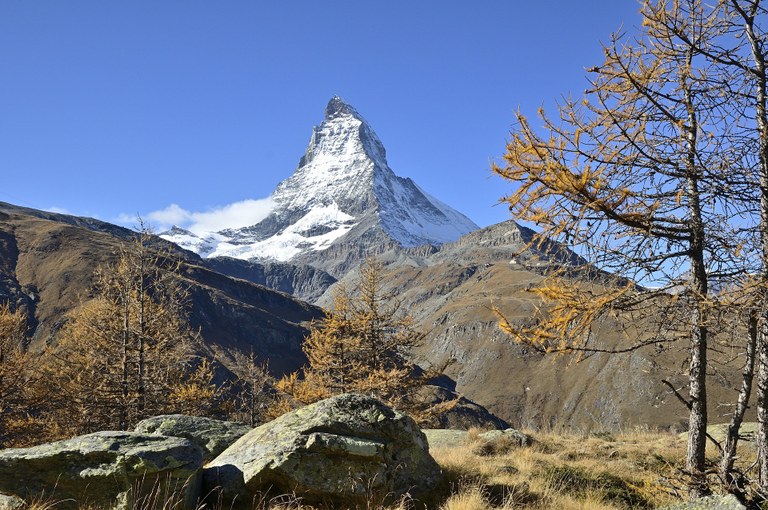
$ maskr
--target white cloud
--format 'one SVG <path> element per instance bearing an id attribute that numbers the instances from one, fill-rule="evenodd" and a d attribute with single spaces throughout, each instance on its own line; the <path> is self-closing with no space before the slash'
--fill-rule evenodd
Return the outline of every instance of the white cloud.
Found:
<path id="1" fill-rule="evenodd" d="M 185 226 L 194 221 L 192 216 L 195 214 L 182 208 L 178 205 L 174 203 L 161 210 L 151 212 L 147 215 L 147 219 L 154 223 L 165 225 L 170 225 Z"/>
<path id="2" fill-rule="evenodd" d="M 52 206 L 42 209 L 48 212 L 59 214 L 65 214 L 69 215 L 74 214 L 68 210 L 67 209 L 55 206 Z"/>
<path id="3" fill-rule="evenodd" d="M 174 203 L 160 210 L 153 211 L 143 216 L 153 228 L 159 231 L 165 230 L 174 225 L 187 229 L 198 235 L 204 233 L 217 231 L 227 228 L 239 228 L 253 225 L 265 218 L 273 208 L 273 201 L 269 198 L 255 200 L 249 199 L 201 212 L 196 212 L 187 210 Z M 131 224 L 136 223 L 136 216 L 121 214 L 117 221 L 124 224 Z"/>

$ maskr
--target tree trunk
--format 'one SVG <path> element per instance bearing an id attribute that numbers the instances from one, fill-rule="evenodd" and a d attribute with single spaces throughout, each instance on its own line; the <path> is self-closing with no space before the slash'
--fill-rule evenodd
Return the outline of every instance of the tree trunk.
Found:
<path id="1" fill-rule="evenodd" d="M 690 492 L 693 497 L 699 497 L 707 494 L 706 480 L 704 475 L 705 465 L 706 432 L 707 422 L 706 381 L 707 352 L 706 345 L 707 329 L 698 325 L 694 325 L 691 337 L 690 350 L 689 396 L 691 406 L 689 416 L 689 435 L 686 459 L 686 468 L 691 476 Z M 700 319 L 700 310 L 695 310 L 694 315 L 695 319 Z"/>
<path id="2" fill-rule="evenodd" d="M 122 365 L 121 390 L 122 400 L 119 407 L 119 411 L 118 426 L 119 430 L 127 430 L 129 389 L 128 381 L 129 377 L 129 329 L 130 325 L 129 297 L 127 291 L 123 297 L 124 301 L 123 306 L 122 356 Z"/>
<path id="3" fill-rule="evenodd" d="M 745 24 L 745 32 L 749 41 L 754 67 L 752 73 L 755 80 L 755 112 L 759 143 L 760 232 L 762 276 L 764 284 L 768 284 L 768 106 L 768 82 L 766 76 L 766 57 L 763 51 L 763 42 L 754 29 L 755 16 L 759 8 L 759 1 L 751 3 L 748 12 L 741 8 L 735 0 L 731 2 L 743 17 Z M 764 302 L 758 328 L 757 351 L 757 418 L 758 422 L 757 433 L 759 491 L 764 494 L 768 494 L 768 311 Z M 763 296 L 763 302 L 767 297 Z"/>
<path id="4" fill-rule="evenodd" d="M 706 389 L 707 345 L 706 309 L 704 303 L 708 293 L 708 281 L 704 250 L 706 234 L 702 217 L 699 186 L 700 172 L 697 162 L 697 150 L 698 120 L 690 83 L 687 74 L 682 74 L 681 85 L 685 92 L 685 102 L 687 110 L 685 133 L 687 154 L 685 159 L 686 177 L 686 198 L 688 202 L 690 237 L 689 258 L 690 266 L 689 289 L 692 307 L 690 345 L 689 386 L 690 409 L 689 418 L 689 436 L 686 460 L 686 468 L 691 476 L 690 492 L 692 497 L 699 497 L 707 494 L 708 490 L 705 475 L 705 460 L 707 417 L 707 393 Z M 693 50 L 687 52 L 687 69 L 691 69 Z"/>
<path id="5" fill-rule="evenodd" d="M 720 464 L 720 478 L 730 492 L 743 493 L 744 487 L 740 486 L 741 481 L 736 479 L 733 475 L 733 469 L 739 437 L 739 433 L 748 404 L 751 392 L 754 375 L 756 349 L 758 333 L 758 318 L 756 314 L 751 314 L 749 318 L 749 334 L 745 354 L 744 368 L 742 374 L 742 382 L 735 409 L 728 427 L 726 437 L 723 445 Z"/>
<path id="6" fill-rule="evenodd" d="M 757 394 L 757 429 L 756 433 L 758 470 L 758 490 L 763 494 L 768 494 L 768 316 L 764 313 L 760 319 L 758 343 Z"/>

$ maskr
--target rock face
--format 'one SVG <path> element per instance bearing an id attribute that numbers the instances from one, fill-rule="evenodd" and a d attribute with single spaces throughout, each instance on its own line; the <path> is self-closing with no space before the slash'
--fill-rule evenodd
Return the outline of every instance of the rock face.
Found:
<path id="1" fill-rule="evenodd" d="M 372 491 L 382 496 L 396 497 L 407 492 L 416 495 L 425 493 L 437 484 L 441 476 L 440 469 L 429 454 L 426 438 L 411 418 L 393 410 L 374 398 L 352 394 L 344 394 L 301 408 L 253 430 L 232 445 L 206 467 L 204 474 L 204 491 L 220 487 L 226 501 L 247 506 L 258 493 L 282 494 L 294 493 L 305 501 L 347 506 L 363 505 Z"/>
<path id="2" fill-rule="evenodd" d="M 329 274 L 321 270 L 308 265 L 297 265 L 285 263 L 269 262 L 255 262 L 227 257 L 215 257 L 213 258 L 203 259 L 204 264 L 215 271 L 237 278 L 243 279 L 278 291 L 287 293 L 310 303 L 318 299 L 336 280 Z"/>
<path id="3" fill-rule="evenodd" d="M 195 503 L 203 454 L 202 449 L 187 439 L 123 432 L 110 431 L 90 434 L 70 439 L 28 448 L 8 449 L 0 451 L 0 491 L 27 499 L 50 498 L 63 502 L 56 507 L 84 507 L 131 509 L 134 501 L 152 491 L 157 486 L 165 486 L 184 493 L 186 506 L 191 507 Z"/>
<path id="4" fill-rule="evenodd" d="M 138 433 L 185 438 L 191 441 L 202 449 L 205 461 L 209 461 L 217 456 L 238 439 L 251 430 L 249 425 L 241 423 L 224 421 L 208 418 L 176 414 L 172 415 L 162 415 L 139 421 L 134 430 Z"/>

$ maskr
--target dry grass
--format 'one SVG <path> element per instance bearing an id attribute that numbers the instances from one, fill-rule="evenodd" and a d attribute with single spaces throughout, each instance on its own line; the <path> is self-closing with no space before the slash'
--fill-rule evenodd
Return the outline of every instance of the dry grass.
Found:
<path id="1" fill-rule="evenodd" d="M 467 443 L 458 447 L 439 449 L 432 453 L 458 489 L 446 501 L 442 508 L 446 510 L 469 510 L 477 508 L 583 509 L 594 510 L 629 508 L 652 508 L 677 501 L 684 483 L 676 467 L 682 462 L 686 444 L 676 435 L 634 431 L 614 436 L 606 434 L 586 436 L 543 433 L 535 434 L 536 443 L 530 447 L 515 448 L 506 443 L 503 447 L 483 445 L 476 432 L 469 434 Z"/>
<path id="2" fill-rule="evenodd" d="M 435 491 L 433 500 L 425 502 L 402 501 L 385 507 L 371 500 L 364 510 L 410 510 L 420 508 L 447 510 L 523 509 L 540 510 L 550 509 L 573 510 L 649 509 L 680 501 L 685 493 L 685 480 L 680 470 L 685 452 L 685 438 L 673 434 L 642 430 L 619 434 L 568 435 L 549 433 L 534 433 L 535 444 L 528 447 L 513 447 L 508 444 L 497 447 L 481 446 L 480 431 L 474 430 L 469 433 L 464 444 L 432 450 L 433 455 L 446 475 L 442 486 Z M 279 498 L 254 502 L 254 510 L 314 510 L 290 494 Z M 168 510 L 180 508 L 178 498 L 145 498 L 134 510 Z M 59 505 L 41 502 L 29 506 L 35 510 L 53 510 Z M 197 509 L 224 510 L 226 505 L 214 504 Z M 744 455 L 747 463 L 754 445 L 746 444 Z"/>

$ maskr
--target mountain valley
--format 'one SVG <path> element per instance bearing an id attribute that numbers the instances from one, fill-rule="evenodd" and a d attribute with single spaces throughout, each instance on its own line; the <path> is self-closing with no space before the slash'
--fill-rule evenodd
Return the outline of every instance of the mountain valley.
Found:
<path id="1" fill-rule="evenodd" d="M 512 341 L 498 328 L 494 306 L 511 319 L 528 320 L 541 303 L 530 291 L 551 269 L 580 266 L 585 261 L 553 241 L 532 247 L 533 231 L 510 220 L 481 229 L 462 214 L 423 191 L 412 180 L 396 176 L 387 163 L 383 145 L 361 114 L 335 96 L 328 104 L 323 122 L 312 131 L 309 145 L 295 172 L 278 186 L 271 198 L 276 206 L 265 219 L 249 227 L 201 233 L 173 227 L 156 241 L 182 261 L 182 275 L 192 294 L 191 316 L 193 327 L 199 327 L 207 349 L 224 363 L 236 352 L 254 352 L 277 376 L 299 369 L 306 359 L 300 347 L 310 322 L 323 316 L 321 307 L 330 307 L 336 283 L 354 283 L 360 263 L 371 256 L 383 263 L 385 293 L 395 296 L 426 336 L 414 356 L 421 367 L 444 369 L 443 386 L 481 405 L 514 426 L 577 428 L 587 430 L 615 430 L 637 425 L 684 429 L 687 413 L 662 380 L 682 389 L 687 381 L 681 368 L 686 356 L 685 345 L 640 350 L 622 355 L 596 354 L 580 359 L 544 356 Z M 133 235 L 131 231 L 96 220 L 44 212 L 0 203 L 0 300 L 8 300 L 27 311 L 32 320 L 33 344 L 52 343 L 66 313 L 88 296 L 93 268 L 113 259 L 121 243 Z M 739 368 L 733 360 L 711 376 L 711 403 L 733 401 Z M 604 345 L 617 345 L 620 329 L 607 322 L 597 334 Z"/>

